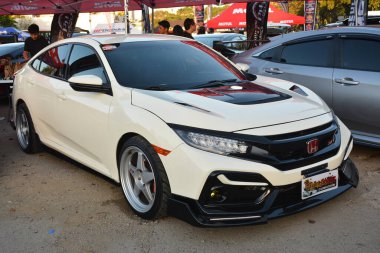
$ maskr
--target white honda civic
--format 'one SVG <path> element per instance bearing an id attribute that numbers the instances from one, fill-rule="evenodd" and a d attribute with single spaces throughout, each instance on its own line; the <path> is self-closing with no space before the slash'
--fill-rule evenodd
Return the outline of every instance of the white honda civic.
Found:
<path id="1" fill-rule="evenodd" d="M 175 36 L 143 35 L 109 35 L 82 37 L 64 40 L 50 45 L 33 58 L 15 75 L 13 97 L 14 118 L 19 145 L 26 153 L 36 153 L 44 144 L 120 183 L 127 201 L 135 213 L 147 220 L 170 214 L 198 226 L 223 226 L 262 223 L 270 219 L 294 213 L 320 204 L 358 184 L 358 172 L 349 157 L 353 144 L 350 132 L 318 96 L 305 87 L 286 81 L 248 74 L 213 50 L 195 41 Z"/>

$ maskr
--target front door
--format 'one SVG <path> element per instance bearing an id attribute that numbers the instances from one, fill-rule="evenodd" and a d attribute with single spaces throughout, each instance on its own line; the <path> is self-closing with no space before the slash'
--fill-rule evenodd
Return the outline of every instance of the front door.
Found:
<path id="1" fill-rule="evenodd" d="M 335 112 L 350 129 L 355 133 L 362 134 L 375 137 L 380 138 L 380 51 L 380 36 L 376 37 L 348 35 L 342 35 L 340 41 L 341 54 L 339 68 L 335 69 L 333 79 L 334 83 L 333 88 L 333 108 Z"/>
<path id="2" fill-rule="evenodd" d="M 56 104 L 56 112 L 57 116 L 56 125 L 57 130 L 60 134 L 60 141 L 67 153 L 77 158 L 86 165 L 95 169 L 107 175 L 108 172 L 104 164 L 104 155 L 106 151 L 106 144 L 108 140 L 108 116 L 113 97 L 111 95 L 95 92 L 84 92 L 76 91 L 70 86 L 69 81 L 61 84 L 57 90 L 60 94 Z M 70 56 L 68 63 L 67 80 L 72 76 L 87 75 L 91 74 L 99 76 L 103 81 L 103 85 L 110 85 L 106 76 L 105 71 L 94 49 L 84 45 L 74 44 Z"/>

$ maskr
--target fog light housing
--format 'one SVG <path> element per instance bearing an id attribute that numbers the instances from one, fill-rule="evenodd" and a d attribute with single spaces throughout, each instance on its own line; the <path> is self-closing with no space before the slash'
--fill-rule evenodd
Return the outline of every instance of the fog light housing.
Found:
<path id="1" fill-rule="evenodd" d="M 226 200 L 226 196 L 223 195 L 223 191 L 222 187 L 218 186 L 216 187 L 212 187 L 210 191 L 210 200 L 221 203 L 222 202 L 225 200 Z"/>

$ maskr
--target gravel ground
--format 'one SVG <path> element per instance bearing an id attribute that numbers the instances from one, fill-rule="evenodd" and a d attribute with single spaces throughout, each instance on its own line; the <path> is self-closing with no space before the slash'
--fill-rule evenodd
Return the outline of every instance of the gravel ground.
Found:
<path id="1" fill-rule="evenodd" d="M 145 221 L 134 215 L 126 203 L 119 185 L 81 165 L 50 150 L 34 155 L 28 155 L 22 152 L 18 146 L 15 133 L 6 122 L 6 103 L 0 101 L 0 252 L 181 252 L 326 252 L 380 252 L 380 150 L 359 146 L 355 146 L 351 157 L 359 169 L 361 182 L 358 188 L 350 190 L 337 198 L 315 208 L 290 216 L 270 221 L 268 224 L 233 228 L 207 229 L 194 227 L 177 219 L 169 217 L 155 221 Z"/>

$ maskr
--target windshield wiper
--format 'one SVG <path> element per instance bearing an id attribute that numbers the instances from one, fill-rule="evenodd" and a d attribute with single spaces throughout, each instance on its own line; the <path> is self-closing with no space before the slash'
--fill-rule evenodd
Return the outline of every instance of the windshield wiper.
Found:
<path id="1" fill-rule="evenodd" d="M 241 82 L 236 79 L 227 79 L 225 80 L 212 80 L 206 83 L 189 88 L 192 89 L 203 88 L 214 87 L 218 87 L 223 86 L 227 83 L 234 83 Z"/>

